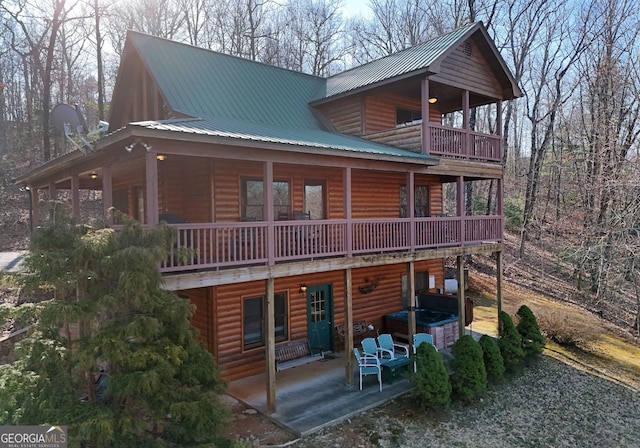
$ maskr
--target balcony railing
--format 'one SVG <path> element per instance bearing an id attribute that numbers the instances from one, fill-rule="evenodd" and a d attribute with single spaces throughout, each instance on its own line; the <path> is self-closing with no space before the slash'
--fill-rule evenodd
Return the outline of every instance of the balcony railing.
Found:
<path id="1" fill-rule="evenodd" d="M 271 265 L 285 261 L 307 260 L 330 257 L 417 250 L 447 247 L 460 247 L 488 242 L 502 242 L 502 216 L 471 216 L 467 217 L 436 217 L 408 219 L 360 219 L 348 221 L 343 219 L 308 221 L 278 221 L 269 226 L 269 222 L 230 223 L 175 224 L 179 236 L 171 254 L 161 267 L 161 272 L 175 272 L 199 269 L 219 269 L 237 266 L 258 265 Z"/>
<path id="2" fill-rule="evenodd" d="M 502 162 L 501 136 L 496 135 L 449 127 L 429 122 L 429 154 L 437 156 L 458 158 L 479 161 Z M 421 152 L 422 130 L 422 124 L 415 124 L 363 136 L 370 140 L 417 152 Z"/>

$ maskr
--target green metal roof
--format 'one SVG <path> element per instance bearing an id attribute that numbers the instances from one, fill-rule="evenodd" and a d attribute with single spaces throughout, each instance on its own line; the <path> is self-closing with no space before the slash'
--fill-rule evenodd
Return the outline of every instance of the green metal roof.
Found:
<path id="1" fill-rule="evenodd" d="M 458 29 L 452 32 L 399 52 L 340 73 L 327 79 L 325 97 L 330 97 L 338 95 L 387 80 L 400 77 L 427 69 L 453 48 L 453 46 L 482 26 L 481 22 L 477 22 Z"/>
<path id="2" fill-rule="evenodd" d="M 437 158 L 341 134 L 335 131 L 310 105 L 324 90 L 326 79 L 268 65 L 135 32 L 130 32 L 129 39 L 161 91 L 172 110 L 195 118 L 183 120 L 166 120 L 137 122 L 129 125 L 157 131 L 166 131 L 197 135 L 336 150 L 357 155 L 365 154 L 432 163 L 437 162 Z"/>
<path id="3" fill-rule="evenodd" d="M 426 71 L 435 66 L 462 41 L 478 31 L 493 45 L 480 21 L 422 44 L 344 72 L 326 79 L 135 32 L 129 32 L 125 54 L 137 53 L 161 92 L 172 111 L 194 118 L 194 120 L 171 120 L 138 122 L 131 125 L 159 131 L 168 131 L 236 139 L 348 151 L 354 154 L 371 154 L 436 161 L 436 158 L 338 133 L 312 106 L 336 96 L 371 87 L 383 82 L 397 80 Z M 504 64 L 496 49 L 492 47 L 499 63 Z M 503 64 L 506 74 L 511 75 Z"/>
<path id="4" fill-rule="evenodd" d="M 273 143 L 283 145 L 328 150 L 355 156 L 371 156 L 382 157 L 388 160 L 402 160 L 417 163 L 435 163 L 438 159 L 428 155 L 413 152 L 359 138 L 317 129 L 287 128 L 275 125 L 251 123 L 247 121 L 221 117 L 209 117 L 205 116 L 200 118 L 139 122 L 130 124 L 130 126 L 143 128 L 148 130 L 187 134 L 210 137 L 216 137 L 263 143 Z"/>
<path id="5" fill-rule="evenodd" d="M 325 79 L 171 41 L 130 31 L 129 38 L 165 97 L 172 110 L 191 116 L 203 116 L 224 117 L 251 122 L 302 128 L 317 129 L 319 124 L 309 104 L 324 84 Z"/>

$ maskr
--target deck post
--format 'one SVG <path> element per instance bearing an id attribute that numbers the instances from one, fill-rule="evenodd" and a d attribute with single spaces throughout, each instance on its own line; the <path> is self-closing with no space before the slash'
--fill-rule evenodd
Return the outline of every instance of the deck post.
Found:
<path id="1" fill-rule="evenodd" d="M 48 197 L 49 201 L 55 201 L 57 198 L 57 189 L 54 181 L 48 184 Z"/>
<path id="2" fill-rule="evenodd" d="M 416 332 L 416 313 L 415 309 L 417 308 L 415 281 L 415 266 L 413 261 L 411 261 L 406 264 L 407 270 L 407 283 L 408 305 L 409 312 L 408 313 L 408 334 L 407 336 L 409 344 L 413 344 L 413 337 Z"/>
<path id="3" fill-rule="evenodd" d="M 79 175 L 75 174 L 71 176 L 71 192 L 72 210 L 72 214 L 73 218 L 80 218 L 79 190 Z"/>
<path id="4" fill-rule="evenodd" d="M 267 244 L 266 248 L 267 252 L 268 265 L 271 266 L 275 265 L 275 226 L 273 190 L 273 162 L 268 161 L 264 163 L 263 182 L 264 206 L 263 215 L 264 219 L 267 223 Z"/>
<path id="5" fill-rule="evenodd" d="M 465 199 L 464 176 L 458 176 L 456 182 L 457 186 L 456 193 L 456 209 L 457 214 L 460 224 L 460 245 L 464 247 L 466 238 L 465 233 Z"/>
<path id="6" fill-rule="evenodd" d="M 415 210 L 415 176 L 413 171 L 409 171 L 407 174 L 406 187 L 407 212 L 406 216 L 410 221 L 409 235 L 409 239 L 408 243 L 411 251 L 415 251 L 416 247 L 416 233 Z"/>
<path id="7" fill-rule="evenodd" d="M 465 90 L 462 97 L 463 127 L 463 153 L 466 159 L 470 159 L 472 155 L 473 151 L 471 140 L 472 140 L 470 132 L 471 131 L 470 122 L 469 92 L 469 90 Z"/>
<path id="8" fill-rule="evenodd" d="M 422 154 L 430 154 L 430 139 L 429 116 L 429 78 L 424 78 L 421 82 L 421 112 L 422 116 L 421 131 L 422 136 L 421 141 L 421 150 Z"/>
<path id="9" fill-rule="evenodd" d="M 496 261 L 496 284 L 496 296 L 497 302 L 498 318 L 502 310 L 503 294 L 503 251 L 495 251 Z M 498 330 L 501 334 L 501 327 L 502 323 L 499 317 L 498 322 Z"/>
<path id="10" fill-rule="evenodd" d="M 113 194 L 112 190 L 113 186 L 112 175 L 110 166 L 103 166 L 102 169 L 102 190 L 104 215 L 107 220 L 109 216 L 109 212 L 113 205 Z M 155 203 L 156 211 L 158 206 L 157 197 L 157 181 L 155 194 L 156 199 Z M 156 222 L 149 222 L 149 224 L 157 224 L 158 214 L 156 212 Z M 157 168 L 156 170 L 156 177 L 157 175 Z"/>
<path id="11" fill-rule="evenodd" d="M 353 386 L 353 359 L 352 355 L 353 341 L 353 318 L 352 295 L 352 272 L 350 268 L 344 270 L 344 323 L 344 329 L 345 372 L 345 385 L 350 387 Z"/>
<path id="12" fill-rule="evenodd" d="M 346 167 L 343 171 L 343 197 L 344 217 L 347 221 L 346 228 L 345 242 L 346 246 L 347 257 L 352 257 L 353 253 L 353 239 L 352 216 L 352 203 L 351 194 L 352 172 L 351 167 Z"/>
<path id="13" fill-rule="evenodd" d="M 458 290 L 458 309 L 459 331 L 459 337 L 463 336 L 465 333 L 465 288 L 466 290 L 464 271 L 464 256 L 457 256 L 457 268 Z"/>
<path id="14" fill-rule="evenodd" d="M 146 182 L 146 223 L 152 226 L 158 224 L 159 220 L 158 186 L 158 170 L 156 154 L 150 151 L 145 151 L 145 158 Z M 105 182 L 108 177 L 109 189 L 111 188 L 111 180 L 110 171 L 108 175 L 103 171 L 103 196 L 107 187 Z M 108 167 L 103 167 L 103 169 L 108 169 Z"/>
<path id="15" fill-rule="evenodd" d="M 266 341 L 266 345 L 265 349 L 267 372 L 266 376 L 267 380 L 266 389 L 266 410 L 268 414 L 272 414 L 276 412 L 276 374 L 275 351 L 275 313 L 274 300 L 275 290 L 273 277 L 270 277 L 265 280 L 266 298 L 265 323 Z"/>
<path id="16" fill-rule="evenodd" d="M 40 199 L 39 189 L 31 185 L 29 191 L 30 193 L 31 213 L 30 232 L 33 232 L 34 230 L 40 222 L 40 204 L 39 197 Z"/>

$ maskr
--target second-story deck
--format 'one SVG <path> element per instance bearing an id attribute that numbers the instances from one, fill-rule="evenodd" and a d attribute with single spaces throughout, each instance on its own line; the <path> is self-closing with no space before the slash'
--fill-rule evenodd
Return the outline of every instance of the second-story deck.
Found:
<path id="1" fill-rule="evenodd" d="M 159 270 L 165 273 L 187 271 L 198 269 L 219 269 L 252 265 L 272 265 L 282 262 L 341 256 L 350 257 L 355 255 L 410 251 L 451 247 L 460 247 L 502 241 L 502 216 L 469 216 L 457 217 L 400 218 L 396 219 L 336 219 L 307 221 L 241 222 L 178 224 L 174 225 L 179 235 L 172 254 Z"/>
<path id="2" fill-rule="evenodd" d="M 429 137 L 427 148 L 430 155 L 486 162 L 501 163 L 502 154 L 501 143 L 501 137 L 497 135 L 450 127 L 432 123 L 428 123 Z M 382 143 L 417 152 L 422 151 L 422 122 L 366 135 L 364 137 L 375 142 Z"/>

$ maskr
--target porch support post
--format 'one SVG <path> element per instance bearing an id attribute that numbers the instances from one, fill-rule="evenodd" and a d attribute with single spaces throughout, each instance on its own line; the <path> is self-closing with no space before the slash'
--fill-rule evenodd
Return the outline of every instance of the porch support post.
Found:
<path id="1" fill-rule="evenodd" d="M 112 208 L 113 204 L 113 184 L 111 168 L 110 166 L 102 166 L 102 173 L 103 177 L 102 182 L 102 193 L 103 197 L 104 217 L 109 218 L 110 209 Z M 156 212 L 155 216 L 158 217 L 158 213 Z M 157 186 L 156 188 L 156 194 L 157 192 Z M 157 206 L 157 200 L 156 202 L 156 208 Z M 155 196 L 157 199 L 157 194 Z"/>
<path id="2" fill-rule="evenodd" d="M 343 199 L 344 217 L 346 220 L 346 231 L 345 240 L 347 257 L 351 257 L 353 253 L 353 239 L 352 216 L 352 172 L 351 167 L 348 167 L 343 170 Z"/>
<path id="3" fill-rule="evenodd" d="M 75 218 L 79 218 L 80 214 L 79 191 L 79 177 L 77 174 L 71 176 L 71 190 L 72 212 L 72 216 Z"/>
<path id="4" fill-rule="evenodd" d="M 457 190 L 456 195 L 456 199 L 457 215 L 459 220 L 460 226 L 460 244 L 464 247 L 465 239 L 465 197 L 464 178 L 463 176 L 459 176 L 456 181 Z"/>
<path id="5" fill-rule="evenodd" d="M 503 132 L 502 131 L 502 102 L 501 100 L 497 100 L 496 105 L 496 135 L 501 136 L 502 136 Z"/>
<path id="6" fill-rule="evenodd" d="M 415 251 L 416 245 L 416 233 L 415 210 L 415 176 L 413 171 L 409 171 L 407 174 L 406 188 L 407 208 L 407 216 L 410 220 L 409 237 L 409 245 L 411 251 Z"/>
<path id="7" fill-rule="evenodd" d="M 429 78 L 424 78 L 421 82 L 421 111 L 422 117 L 421 130 L 422 134 L 421 149 L 422 154 L 430 154 L 430 141 L 429 118 Z"/>
<path id="8" fill-rule="evenodd" d="M 353 359 L 352 355 L 353 341 L 353 318 L 352 295 L 352 272 L 350 268 L 344 270 L 344 330 L 345 371 L 345 385 L 350 387 L 353 386 Z"/>
<path id="9" fill-rule="evenodd" d="M 48 186 L 48 195 L 49 201 L 55 201 L 57 197 L 57 190 L 54 182 L 51 182 Z"/>
<path id="10" fill-rule="evenodd" d="M 457 256 L 457 267 L 458 289 L 458 308 L 459 330 L 459 335 L 462 336 L 465 334 L 465 292 L 466 284 L 465 286 L 464 265 L 464 256 Z"/>
<path id="11" fill-rule="evenodd" d="M 265 280 L 266 298 L 265 320 L 266 344 L 265 348 L 267 373 L 266 376 L 267 380 L 266 391 L 266 409 L 267 413 L 272 414 L 276 412 L 276 373 L 275 350 L 275 317 L 274 296 L 275 292 L 274 283 L 274 278 L 271 277 Z"/>
<path id="12" fill-rule="evenodd" d="M 273 188 L 273 162 L 269 161 L 264 163 L 263 168 L 263 183 L 264 205 L 263 216 L 267 223 L 267 252 L 268 264 L 271 266 L 275 265 L 275 234 L 274 211 Z"/>
<path id="13" fill-rule="evenodd" d="M 146 223 L 152 226 L 158 224 L 159 216 L 158 191 L 158 171 L 156 154 L 146 150 L 145 155 L 146 185 Z M 107 176 L 103 171 L 103 195 L 105 188 L 105 180 Z M 109 179 L 112 179 L 109 174 Z"/>
<path id="14" fill-rule="evenodd" d="M 407 270 L 407 283 L 408 305 L 409 309 L 408 316 L 408 335 L 407 335 L 409 344 L 413 344 L 413 336 L 416 332 L 416 313 L 415 309 L 417 305 L 416 300 L 415 277 L 415 266 L 413 261 L 411 261 L 406 264 Z"/>
<path id="15" fill-rule="evenodd" d="M 500 334 L 502 331 L 502 322 L 500 319 L 500 312 L 502 311 L 503 293 L 503 251 L 499 251 L 495 253 L 496 259 L 496 281 L 497 285 L 496 290 L 497 308 L 498 312 L 498 330 Z"/>
<path id="16" fill-rule="evenodd" d="M 51 182 L 48 186 L 48 198 L 49 202 L 55 201 L 57 197 L 57 191 L 56 186 L 54 182 Z M 54 208 L 50 206 L 49 209 L 49 219 L 52 219 L 54 215 Z"/>
<path id="17" fill-rule="evenodd" d="M 463 152 L 467 157 L 471 156 L 472 152 L 471 142 L 470 125 L 469 95 L 469 90 L 464 90 L 462 99 L 463 125 L 464 134 L 463 143 Z"/>
<path id="18" fill-rule="evenodd" d="M 31 216 L 31 232 L 33 232 L 40 222 L 39 199 L 39 189 L 36 187 L 30 187 Z"/>

